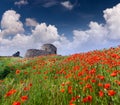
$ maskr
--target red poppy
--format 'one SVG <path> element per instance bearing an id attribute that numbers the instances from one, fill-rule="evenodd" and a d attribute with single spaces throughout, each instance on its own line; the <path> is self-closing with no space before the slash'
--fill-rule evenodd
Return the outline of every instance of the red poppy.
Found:
<path id="1" fill-rule="evenodd" d="M 87 102 L 91 102 L 92 100 L 92 96 L 90 95 L 86 96 L 88 97 L 83 98 L 83 102 L 86 103 Z"/>
<path id="2" fill-rule="evenodd" d="M 16 91 L 15 89 L 11 89 L 10 91 L 6 93 L 5 97 L 7 97 L 17 92 Z"/>
<path id="3" fill-rule="evenodd" d="M 22 96 L 21 98 L 21 102 L 22 100 L 23 102 L 27 100 L 28 100 L 28 96 Z"/>
<path id="4" fill-rule="evenodd" d="M 87 83 L 85 87 L 88 88 L 92 88 L 91 84 L 88 83 L 88 85 Z"/>
<path id="5" fill-rule="evenodd" d="M 99 80 L 104 80 L 106 78 L 104 76 L 100 75 L 98 75 L 97 78 L 101 79 Z"/>
<path id="6" fill-rule="evenodd" d="M 12 105 L 20 105 L 22 104 L 18 101 L 15 102 L 14 101 Z"/>
<path id="7" fill-rule="evenodd" d="M 26 91 L 30 90 L 30 87 L 24 87 L 24 89 L 22 90 Z"/>
<path id="8" fill-rule="evenodd" d="M 71 94 L 72 94 L 72 86 L 68 86 L 68 93 Z"/>
<path id="9" fill-rule="evenodd" d="M 120 81 L 116 81 L 116 82 L 120 87 Z"/>
<path id="10" fill-rule="evenodd" d="M 87 98 L 88 102 L 91 102 L 92 100 L 92 96 L 88 95 Z"/>
<path id="11" fill-rule="evenodd" d="M 92 79 L 91 82 L 94 83 L 97 81 L 94 79 Z"/>
<path id="12" fill-rule="evenodd" d="M 102 97 L 104 96 L 104 92 L 103 91 L 99 91 L 99 96 Z"/>
<path id="13" fill-rule="evenodd" d="M 30 83 L 29 86 L 32 87 L 32 83 Z"/>
<path id="14" fill-rule="evenodd" d="M 65 83 L 62 83 L 61 86 L 65 86 Z"/>
<path id="15" fill-rule="evenodd" d="M 108 94 L 109 96 L 113 96 L 117 93 L 113 90 L 108 90 Z"/>
<path id="16" fill-rule="evenodd" d="M 20 72 L 21 71 L 17 69 L 16 72 L 16 74 L 19 74 Z"/>
<path id="17" fill-rule="evenodd" d="M 111 73 L 112 78 L 113 77 L 117 76 L 117 72 L 112 72 L 114 73 Z"/>
<path id="18" fill-rule="evenodd" d="M 69 103 L 69 105 L 76 105 L 74 103 L 78 98 L 79 100 L 80 96 L 75 96 L 74 98 L 73 96 Z"/>
<path id="19" fill-rule="evenodd" d="M 93 69 L 89 71 L 89 74 L 95 74 L 96 73 L 96 69 Z"/>
<path id="20" fill-rule="evenodd" d="M 102 83 L 98 83 L 98 86 L 101 87 L 104 85 Z"/>
<path id="21" fill-rule="evenodd" d="M 78 72 L 78 76 L 81 76 L 85 73 L 82 72 Z"/>
<path id="22" fill-rule="evenodd" d="M 69 105 L 76 105 L 74 103 L 70 103 Z"/>
<path id="23" fill-rule="evenodd" d="M 110 84 L 108 83 L 107 82 L 104 86 L 105 89 L 109 89 L 110 88 Z"/>
<path id="24" fill-rule="evenodd" d="M 65 92 L 65 89 L 63 88 L 59 91 L 63 93 Z"/>

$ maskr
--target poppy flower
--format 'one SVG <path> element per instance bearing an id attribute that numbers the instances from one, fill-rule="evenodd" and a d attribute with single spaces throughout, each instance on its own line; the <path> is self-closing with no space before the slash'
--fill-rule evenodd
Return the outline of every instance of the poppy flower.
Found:
<path id="1" fill-rule="evenodd" d="M 63 88 L 59 91 L 63 93 L 65 92 L 65 89 Z"/>
<path id="2" fill-rule="evenodd" d="M 27 100 L 28 100 L 28 96 L 22 96 L 21 98 L 21 102 L 22 100 L 23 102 Z"/>
<path id="3" fill-rule="evenodd" d="M 32 83 L 30 83 L 29 86 L 32 87 Z"/>
<path id="4" fill-rule="evenodd" d="M 12 94 L 16 93 L 16 90 L 15 89 L 11 89 L 10 91 L 5 94 L 5 97 L 11 96 Z"/>
<path id="5" fill-rule="evenodd" d="M 120 87 L 120 81 L 116 81 L 116 82 Z"/>
<path id="6" fill-rule="evenodd" d="M 104 85 L 102 83 L 98 83 L 98 86 L 101 87 Z"/>
<path id="7" fill-rule="evenodd" d="M 110 76 L 114 77 L 118 75 L 116 74 L 118 73 L 114 72 L 110 74 L 112 75 Z"/>
<path id="8" fill-rule="evenodd" d="M 20 105 L 22 104 L 18 101 L 15 102 L 14 101 L 12 105 Z"/>
<path id="9" fill-rule="evenodd" d="M 76 105 L 74 103 L 70 103 L 69 105 Z"/>
<path id="10" fill-rule="evenodd" d="M 101 80 L 104 80 L 106 78 L 104 76 L 100 75 L 98 75 L 97 78 Z"/>
<path id="11" fill-rule="evenodd" d="M 16 74 L 19 74 L 20 72 L 21 71 L 17 69 L 16 72 Z"/>
<path id="12" fill-rule="evenodd" d="M 108 90 L 108 94 L 109 96 L 113 96 L 117 93 L 113 90 Z"/>
<path id="13" fill-rule="evenodd" d="M 104 86 L 105 90 L 106 89 L 110 88 L 110 84 L 108 83 L 107 82 Z"/>
<path id="14" fill-rule="evenodd" d="M 88 97 L 83 98 L 83 100 L 82 100 L 84 103 L 89 102 L 93 101 L 92 100 L 92 96 L 90 95 L 86 96 Z"/>
<path id="15" fill-rule="evenodd" d="M 24 90 L 25 91 L 29 91 L 30 89 L 30 87 L 24 87 L 23 91 Z"/>
<path id="16" fill-rule="evenodd" d="M 72 86 L 68 86 L 68 93 L 71 94 L 72 94 Z"/>
<path id="17" fill-rule="evenodd" d="M 102 97 L 104 96 L 104 92 L 103 91 L 99 91 L 99 96 Z"/>

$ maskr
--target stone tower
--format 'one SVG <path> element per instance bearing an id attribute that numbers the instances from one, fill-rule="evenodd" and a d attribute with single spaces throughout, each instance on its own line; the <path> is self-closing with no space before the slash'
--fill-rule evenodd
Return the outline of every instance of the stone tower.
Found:
<path id="1" fill-rule="evenodd" d="M 43 50 L 49 53 L 50 54 L 57 54 L 57 49 L 54 45 L 50 44 L 45 44 L 42 46 L 42 50 Z"/>

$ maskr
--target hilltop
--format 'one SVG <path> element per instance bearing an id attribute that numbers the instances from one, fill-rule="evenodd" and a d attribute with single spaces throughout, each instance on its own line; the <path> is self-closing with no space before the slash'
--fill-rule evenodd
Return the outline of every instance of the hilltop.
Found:
<path id="1" fill-rule="evenodd" d="M 58 56 L 56 55 L 40 56 L 32 58 L 0 58 L 0 101 L 1 105 L 81 105 L 79 104 L 86 105 L 119 105 L 120 94 L 118 90 L 120 89 L 120 79 L 119 81 L 120 75 L 120 47 L 115 47 L 117 48 L 113 48 L 101 50 L 97 50 L 84 53 L 69 55 L 71 56 Z"/>

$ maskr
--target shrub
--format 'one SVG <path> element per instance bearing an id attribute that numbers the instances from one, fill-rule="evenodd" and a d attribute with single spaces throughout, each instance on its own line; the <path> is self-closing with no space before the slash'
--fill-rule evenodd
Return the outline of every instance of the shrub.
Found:
<path id="1" fill-rule="evenodd" d="M 4 79 L 10 72 L 11 71 L 11 67 L 7 66 L 6 66 L 1 70 L 0 71 L 0 79 Z"/>

